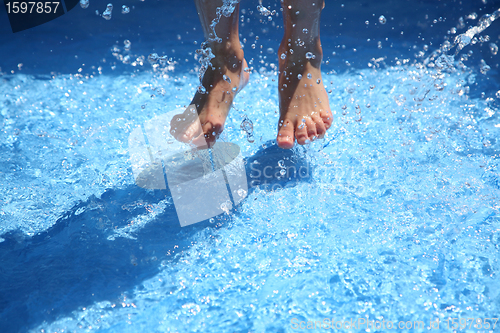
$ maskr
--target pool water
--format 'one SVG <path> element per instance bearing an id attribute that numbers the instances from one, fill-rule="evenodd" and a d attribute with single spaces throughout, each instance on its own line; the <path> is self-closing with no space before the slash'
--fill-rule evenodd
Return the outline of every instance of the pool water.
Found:
<path id="1" fill-rule="evenodd" d="M 254 59 L 249 85 L 238 94 L 221 140 L 239 145 L 245 164 L 249 196 L 225 214 L 181 229 L 170 190 L 148 190 L 135 186 L 128 148 L 128 136 L 139 124 L 187 104 L 199 85 L 193 52 L 203 40 L 192 3 L 176 7 L 173 20 L 161 26 L 156 16 L 165 3 L 131 2 L 130 17 L 117 13 L 108 22 L 92 12 L 105 9 L 105 3 L 84 9 L 78 7 L 59 19 L 15 36 L 2 25 L 5 55 L 19 47 L 18 61 L 11 56 L 3 62 L 0 77 L 0 288 L 0 326 L 3 332 L 262 332 L 329 331 L 333 320 L 343 332 L 365 332 L 369 321 L 380 323 L 369 332 L 417 332 L 432 331 L 495 332 L 500 328 L 487 328 L 484 319 L 500 317 L 499 251 L 500 247 L 500 141 L 498 56 L 490 43 L 498 43 L 500 20 L 496 21 L 455 56 L 456 47 L 446 53 L 454 58 L 428 58 L 445 41 L 477 25 L 481 15 L 494 12 L 500 4 L 486 1 L 471 4 L 416 2 L 411 10 L 388 1 L 377 5 L 328 2 L 323 15 L 322 38 L 325 51 L 323 77 L 335 120 L 325 139 L 285 152 L 274 143 L 278 113 L 276 50 L 282 16 L 270 20 L 256 11 L 257 3 L 244 3 L 242 34 L 247 59 Z M 145 60 L 150 52 L 169 55 L 169 63 L 154 68 Z M 252 121 L 254 142 L 249 142 L 240 124 L 247 118 Z M 55 56 L 32 40 L 34 36 L 43 36 Z M 69 22 L 74 32 L 56 30 L 62 22 Z M 124 39 L 131 40 L 131 51 L 124 50 Z M 279 11 L 276 2 L 266 4 Z M 80 45 L 94 46 L 82 51 Z M 446 32 L 455 26 L 457 33 Z"/>

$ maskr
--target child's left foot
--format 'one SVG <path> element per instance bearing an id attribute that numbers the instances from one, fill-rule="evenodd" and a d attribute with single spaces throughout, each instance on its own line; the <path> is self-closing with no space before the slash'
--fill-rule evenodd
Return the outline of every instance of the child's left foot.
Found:
<path id="1" fill-rule="evenodd" d="M 282 43 L 279 54 L 285 54 L 286 58 L 280 61 L 279 91 L 280 99 L 280 117 L 278 128 L 277 142 L 279 147 L 288 149 L 293 147 L 296 138 L 298 144 L 303 145 L 318 138 L 322 138 L 332 123 L 332 114 L 329 106 L 328 97 L 322 79 L 320 67 L 322 52 L 320 47 L 315 48 L 316 52 L 309 53 L 297 51 L 291 54 L 288 46 Z M 314 59 L 310 58 L 312 53 Z"/>

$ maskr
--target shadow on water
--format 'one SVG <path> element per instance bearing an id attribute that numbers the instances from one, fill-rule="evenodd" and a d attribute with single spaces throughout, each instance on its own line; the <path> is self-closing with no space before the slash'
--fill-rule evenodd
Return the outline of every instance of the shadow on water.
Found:
<path id="1" fill-rule="evenodd" d="M 73 311 L 103 300 L 118 302 L 121 296 L 142 282 L 158 273 L 161 268 L 161 262 L 174 263 L 177 254 L 189 248 L 195 234 L 204 229 L 224 227 L 228 215 L 220 215 L 215 218 L 217 223 L 212 224 L 207 221 L 181 228 L 168 190 L 145 190 L 134 185 L 119 189 L 109 189 L 99 198 L 93 196 L 77 204 L 63 215 L 50 229 L 32 237 L 27 237 L 19 232 L 10 232 L 2 236 L 6 240 L 0 244 L 0 325 L 3 333 L 24 332 L 44 322 L 50 323 L 60 317 L 69 315 Z M 276 177 L 277 171 L 283 169 L 278 163 L 285 164 L 286 170 L 310 170 L 305 158 L 291 152 L 279 149 L 276 145 L 269 144 L 245 161 L 249 192 L 259 183 L 270 189 L 277 184 L 285 188 L 310 179 L 310 173 L 287 177 Z M 116 231 L 126 229 L 133 220 L 137 221 L 145 216 L 151 216 L 150 220 L 142 224 L 126 237 L 118 236 Z M 238 207 L 231 213 L 238 214 Z"/>

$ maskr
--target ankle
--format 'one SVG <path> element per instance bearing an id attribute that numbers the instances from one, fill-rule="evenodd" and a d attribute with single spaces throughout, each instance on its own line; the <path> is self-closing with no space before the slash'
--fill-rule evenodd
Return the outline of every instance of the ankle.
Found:
<path id="1" fill-rule="evenodd" d="M 291 36 L 285 36 L 280 44 L 279 51 L 280 63 L 287 64 L 295 63 L 297 65 L 303 65 L 309 62 L 313 67 L 320 68 L 321 63 L 323 56 L 323 52 L 319 38 L 307 42 Z M 286 54 L 283 60 L 282 54 Z"/>
<path id="2" fill-rule="evenodd" d="M 211 45 L 212 51 L 215 56 L 212 60 L 212 65 L 218 68 L 223 68 L 225 67 L 230 70 L 237 69 L 241 68 L 242 63 L 244 59 L 244 53 L 238 40 L 237 42 L 233 43 L 228 42 L 224 43 L 214 43 Z"/>

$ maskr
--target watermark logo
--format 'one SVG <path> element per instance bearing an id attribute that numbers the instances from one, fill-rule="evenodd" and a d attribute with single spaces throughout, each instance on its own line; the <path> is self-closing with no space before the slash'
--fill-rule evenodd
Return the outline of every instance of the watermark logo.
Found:
<path id="1" fill-rule="evenodd" d="M 192 148 L 175 141 L 170 133 L 171 113 L 182 113 L 182 109 L 153 118 L 133 130 L 129 136 L 129 150 L 133 173 L 136 185 L 146 189 L 166 189 L 168 184 L 179 220 L 182 227 L 203 221 L 229 211 L 246 197 L 248 190 L 246 173 L 240 149 L 236 144 L 224 142 L 217 142 L 208 149 Z M 199 117 L 189 120 L 201 128 Z"/>
<path id="2" fill-rule="evenodd" d="M 4 0 L 4 3 L 10 23 L 13 33 L 19 32 L 24 30 L 29 29 L 48 22 L 57 18 L 63 15 L 76 6 L 79 2 L 79 0 L 53 0 L 55 1 L 37 0 L 33 1 L 29 0 L 23 0 L 19 1 L 11 0 Z"/>

